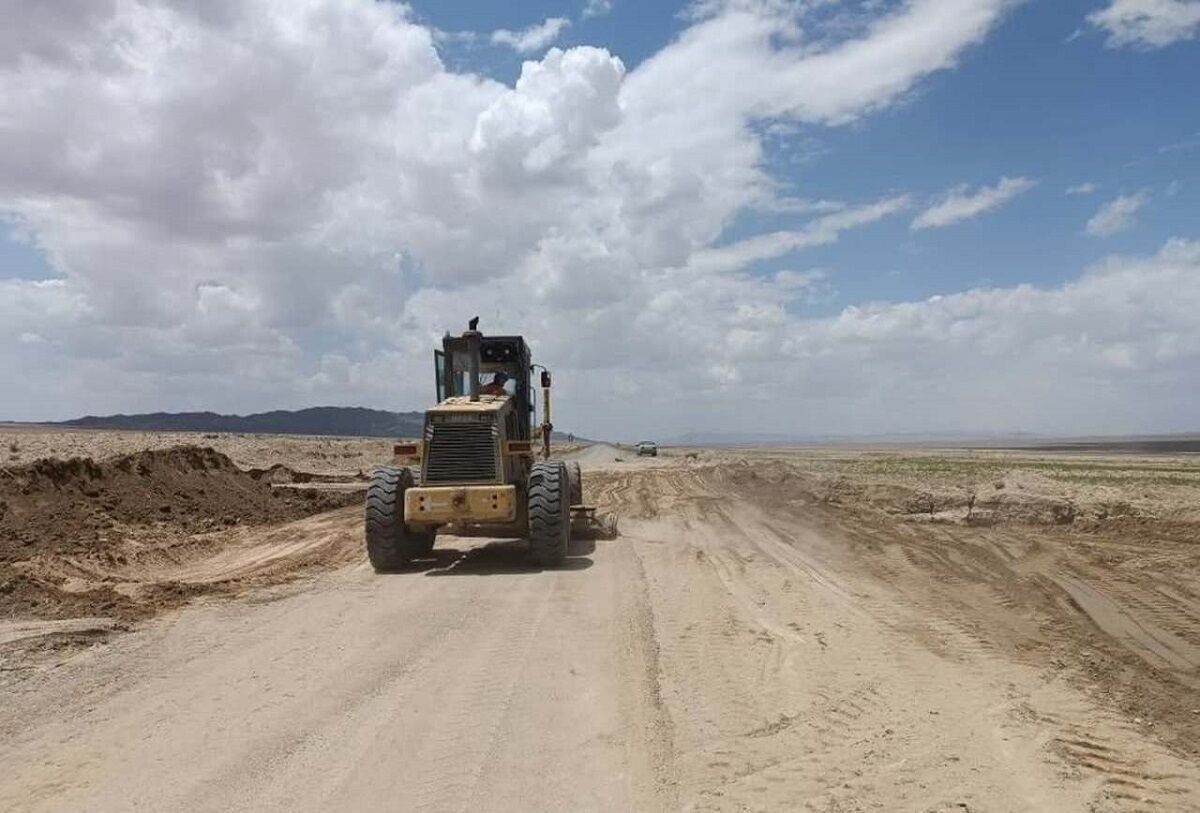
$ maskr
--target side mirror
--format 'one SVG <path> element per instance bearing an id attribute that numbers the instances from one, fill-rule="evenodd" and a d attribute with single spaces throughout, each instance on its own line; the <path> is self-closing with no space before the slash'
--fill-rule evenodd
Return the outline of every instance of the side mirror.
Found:
<path id="1" fill-rule="evenodd" d="M 549 371 L 543 370 L 541 374 L 541 388 L 551 388 L 551 376 Z"/>

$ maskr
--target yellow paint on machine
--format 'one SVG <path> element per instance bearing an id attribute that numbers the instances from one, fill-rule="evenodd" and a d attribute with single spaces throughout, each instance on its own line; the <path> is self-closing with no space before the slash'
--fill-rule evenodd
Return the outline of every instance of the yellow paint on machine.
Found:
<path id="1" fill-rule="evenodd" d="M 404 507 L 405 523 L 442 523 L 454 521 L 512 521 L 516 519 L 516 487 L 512 485 L 484 485 L 480 486 L 445 486 L 415 487 L 405 490 Z"/>

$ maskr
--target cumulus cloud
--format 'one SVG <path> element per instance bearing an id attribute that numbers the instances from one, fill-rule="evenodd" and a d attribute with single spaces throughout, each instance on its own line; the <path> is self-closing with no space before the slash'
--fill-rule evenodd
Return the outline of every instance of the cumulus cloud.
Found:
<path id="1" fill-rule="evenodd" d="M 1022 177 L 1013 178 L 1003 177 L 995 186 L 989 187 L 984 186 L 972 192 L 966 184 L 956 187 L 948 192 L 940 201 L 919 214 L 910 225 L 913 230 L 944 227 L 974 217 L 1001 206 L 1034 186 L 1035 182 L 1030 179 Z"/>
<path id="2" fill-rule="evenodd" d="M 872 409 L 872 398 L 887 399 L 899 411 L 923 403 L 931 426 L 1004 429 L 1053 426 L 1071 431 L 1118 431 L 1134 425 L 1181 428 L 1190 419 L 1180 405 L 1200 391 L 1187 370 L 1200 360 L 1200 330 L 1192 315 L 1200 300 L 1200 242 L 1175 240 L 1150 258 L 1110 258 L 1072 282 L 1051 289 L 1032 286 L 974 290 L 920 301 L 848 308 L 836 317 L 797 325 L 792 336 L 796 353 L 810 359 L 834 358 L 856 366 L 864 397 L 846 399 L 847 421 Z M 937 386 L 939 399 L 922 398 L 922 389 Z M 832 380 L 837 378 L 835 370 L 814 365 Z"/>
<path id="3" fill-rule="evenodd" d="M 1092 25 L 1107 31 L 1107 44 L 1111 47 L 1129 46 L 1144 49 L 1157 49 L 1182 41 L 1195 38 L 1200 32 L 1200 0 L 1112 0 L 1106 7 L 1090 14 L 1087 19 Z"/>
<path id="4" fill-rule="evenodd" d="M 338 402 L 415 409 L 430 401 L 429 349 L 477 313 L 486 331 L 527 333 L 539 360 L 558 370 L 562 424 L 597 435 L 763 425 L 785 431 L 864 431 L 970 423 L 1043 428 L 1055 418 L 1034 408 L 1075 399 L 1038 390 L 1043 377 L 1086 394 L 1084 409 L 1100 402 L 1097 382 L 1110 372 L 1131 383 L 1093 423 L 1120 418 L 1121 398 L 1155 404 L 1179 403 L 1182 390 L 1154 390 L 1158 377 L 1195 364 L 1196 245 L 1175 242 L 1154 258 L 1113 261 L 1064 288 L 972 291 L 923 302 L 863 305 L 827 319 L 808 319 L 808 306 L 837 282 L 835 270 L 810 268 L 801 253 L 910 208 L 904 195 L 835 202 L 782 197 L 764 159 L 763 124 L 841 126 L 902 100 L 930 74 L 951 69 L 1001 21 L 1009 0 L 925 0 L 879 5 L 849 32 L 799 21 L 791 2 L 712 3 L 671 43 L 632 70 L 602 48 L 551 49 L 510 84 L 446 68 L 431 30 L 413 21 L 401 4 L 348 0 L 211 0 L 201 3 L 63 1 L 7 15 L 0 52 L 0 210 L 47 254 L 52 280 L 0 280 L 0 379 L 21 384 L 0 390 L 0 415 L 49 419 L 87 412 L 198 408 L 247 410 Z M 729 229 L 748 210 L 792 221 L 772 233 L 729 239 Z M 775 258 L 789 270 L 764 272 L 758 262 Z M 1069 415 L 1068 427 L 1100 428 Z"/>
<path id="5" fill-rule="evenodd" d="M 1088 221 L 1084 230 L 1093 237 L 1110 237 L 1134 226 L 1136 214 L 1149 202 L 1149 195 L 1145 190 L 1134 194 L 1120 196 L 1105 204 Z"/>
<path id="6" fill-rule="evenodd" d="M 560 17 L 550 17 L 540 23 L 518 31 L 500 29 L 491 33 L 490 40 L 493 44 L 509 46 L 521 54 L 542 51 L 557 40 L 570 23 L 568 19 Z"/>

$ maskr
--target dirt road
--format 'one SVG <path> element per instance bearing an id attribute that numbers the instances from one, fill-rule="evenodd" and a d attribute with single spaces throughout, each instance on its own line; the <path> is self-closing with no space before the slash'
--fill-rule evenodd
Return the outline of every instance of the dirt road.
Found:
<path id="1" fill-rule="evenodd" d="M 434 558 L 405 573 L 375 576 L 360 559 L 302 582 L 194 604 L 94 646 L 0 674 L 0 810 L 996 810 L 1200 810 L 1200 769 L 1173 721 L 1137 719 L 1122 710 L 1118 687 L 1073 666 L 1087 640 L 1045 623 L 1053 608 L 1006 598 L 981 566 L 972 578 L 952 551 L 940 568 L 921 558 L 918 544 L 900 550 L 876 541 L 868 524 L 839 524 L 778 480 L 693 460 L 630 461 L 588 475 L 591 499 L 622 511 L 621 539 L 580 546 L 560 571 L 530 570 L 515 544 L 483 539 L 442 539 Z M 358 545 L 358 513 L 345 509 L 263 532 L 269 546 L 311 549 L 305 537 L 320 537 L 320 550 Z M 1176 628 L 1172 680 L 1194 679 L 1192 633 Z M 1013 557 L 1003 568 L 1033 567 Z"/>

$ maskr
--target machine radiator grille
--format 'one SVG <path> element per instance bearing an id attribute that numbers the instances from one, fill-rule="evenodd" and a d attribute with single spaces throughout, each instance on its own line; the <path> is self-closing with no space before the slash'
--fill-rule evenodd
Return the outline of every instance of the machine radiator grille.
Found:
<path id="1" fill-rule="evenodd" d="M 497 482 L 497 428 L 494 420 L 465 422 L 431 422 L 427 427 L 425 467 L 423 480 L 424 484 L 479 482 Z"/>

